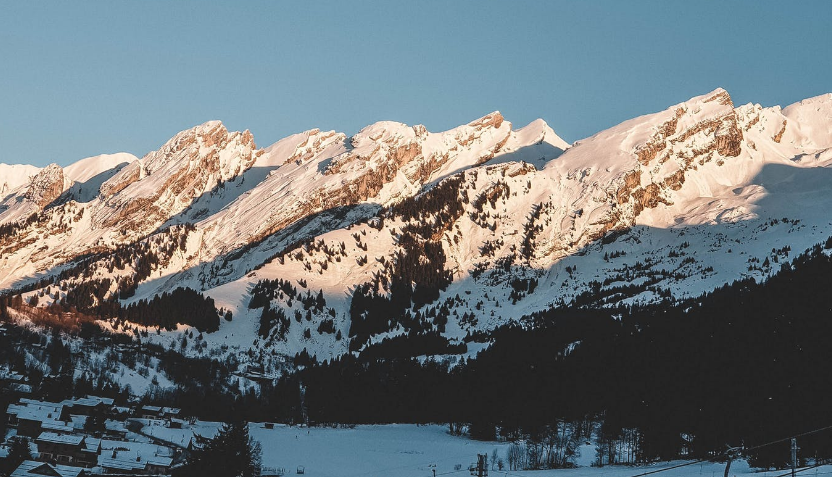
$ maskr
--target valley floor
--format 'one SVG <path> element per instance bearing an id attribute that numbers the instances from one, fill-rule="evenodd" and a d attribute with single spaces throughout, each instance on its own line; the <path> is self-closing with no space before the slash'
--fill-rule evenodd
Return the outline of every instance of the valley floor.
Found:
<path id="1" fill-rule="evenodd" d="M 297 475 L 298 468 L 303 468 L 305 477 L 432 477 L 434 468 L 437 475 L 469 475 L 468 466 L 476 462 L 477 453 L 491 455 L 495 449 L 504 461 L 510 444 L 505 442 L 486 442 L 450 435 L 446 426 L 434 425 L 363 425 L 352 428 L 296 427 L 276 424 L 273 429 L 267 429 L 263 423 L 251 423 L 249 434 L 262 445 L 262 463 L 264 467 L 284 469 L 287 475 Z M 686 461 L 665 462 L 646 466 L 630 466 L 622 465 L 598 467 L 590 466 L 595 459 L 595 450 L 593 444 L 580 447 L 581 454 L 576 458 L 579 468 L 527 471 L 489 470 L 490 477 L 514 476 L 543 477 L 636 477 L 649 472 L 651 477 L 723 477 L 725 463 L 704 463 L 672 468 Z M 211 437 L 221 424 L 201 422 L 191 428 L 171 429 L 161 426 L 146 426 L 143 430 L 156 437 L 179 444 L 187 441 L 193 432 Z M 781 470 L 764 471 L 750 468 L 744 461 L 735 461 L 731 468 L 730 476 L 779 477 L 789 472 Z M 802 477 L 812 477 L 832 474 L 832 464 L 797 473 Z"/>

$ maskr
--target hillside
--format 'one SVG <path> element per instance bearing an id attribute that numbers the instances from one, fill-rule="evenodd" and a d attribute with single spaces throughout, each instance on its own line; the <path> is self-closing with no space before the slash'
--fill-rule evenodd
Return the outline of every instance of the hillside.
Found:
<path id="1" fill-rule="evenodd" d="M 438 334 L 456 344 L 469 334 L 490 330 L 525 315 L 569 304 L 608 306 L 694 297 L 740 278 L 766 279 L 785 262 L 832 234 L 826 211 L 832 206 L 827 166 L 832 162 L 832 95 L 826 94 L 784 108 L 734 104 L 726 91 L 719 89 L 652 114 L 633 119 L 569 145 L 541 120 L 516 129 L 498 111 L 447 132 L 431 133 L 423 126 L 380 121 L 354 135 L 310 130 L 260 149 L 249 132 L 230 132 L 216 120 L 179 133 L 160 148 L 138 159 L 128 155 L 100 156 L 64 168 L 54 165 L 41 169 L 12 166 L 0 212 L 0 287 L 49 312 L 55 304 L 100 318 L 107 328 L 133 331 L 137 317 L 182 286 L 202 293 L 187 299 L 219 310 L 214 317 L 141 319 L 143 325 L 164 327 L 146 338 L 167 346 L 191 326 L 207 331 L 201 344 L 184 348 L 188 354 L 242 354 L 273 369 L 303 349 L 323 360 L 405 333 Z"/>

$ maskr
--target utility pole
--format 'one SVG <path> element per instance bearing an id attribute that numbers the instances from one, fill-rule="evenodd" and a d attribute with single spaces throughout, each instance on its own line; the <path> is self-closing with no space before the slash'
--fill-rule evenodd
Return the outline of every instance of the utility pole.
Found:
<path id="1" fill-rule="evenodd" d="M 478 459 L 476 471 L 477 473 L 477 477 L 487 477 L 488 473 L 487 461 L 488 455 L 486 454 L 477 454 Z"/>
<path id="2" fill-rule="evenodd" d="M 796 438 L 792 438 L 791 441 L 791 477 L 795 477 L 797 464 L 797 454 L 798 448 Z"/>
<path id="3" fill-rule="evenodd" d="M 729 477 L 729 473 L 732 462 L 739 454 L 743 447 L 732 447 L 728 446 L 726 453 L 726 467 L 724 473 L 724 477 Z"/>

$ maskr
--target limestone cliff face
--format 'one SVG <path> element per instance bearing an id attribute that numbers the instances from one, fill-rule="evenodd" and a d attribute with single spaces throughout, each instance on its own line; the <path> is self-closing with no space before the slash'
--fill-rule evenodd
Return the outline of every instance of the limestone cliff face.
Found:
<path id="1" fill-rule="evenodd" d="M 262 152 L 257 149 L 250 132 L 230 132 L 219 122 L 210 122 L 178 134 L 161 148 L 130 164 L 101 186 L 102 207 L 96 212 L 94 222 L 96 226 L 103 228 L 115 227 L 146 233 L 184 209 L 201 195 L 205 194 L 248 169 Z"/>
<path id="2" fill-rule="evenodd" d="M 653 114 L 635 118 L 569 146 L 540 120 L 516 130 L 498 111 L 448 131 L 431 133 L 423 125 L 410 126 L 390 121 L 372 124 L 353 136 L 314 129 L 287 138 L 261 151 L 249 132 L 229 132 L 220 122 L 209 122 L 177 134 L 157 150 L 114 171 L 84 199 L 59 198 L 71 176 L 56 165 L 43 169 L 0 205 L 0 220 L 13 201 L 22 205 L 12 218 L 20 224 L 0 247 L 0 287 L 27 277 L 42 276 L 60 265 L 93 253 L 106 253 L 156 234 L 168 225 L 190 223 L 187 243 L 177 243 L 176 269 L 164 270 L 171 287 L 188 274 L 206 279 L 199 286 L 221 284 L 247 273 L 287 244 L 371 217 L 381 209 L 407 200 L 451 176 L 459 195 L 443 191 L 442 202 L 458 200 L 453 223 L 420 223 L 431 230 L 430 240 L 441 244 L 456 273 L 518 265 L 542 268 L 585 248 L 612 231 L 622 231 L 697 200 L 708 201 L 711 186 L 737 183 L 737 178 L 773 157 L 789 162 L 823 160 L 828 137 L 822 119 L 803 120 L 827 114 L 829 99 L 824 97 L 788 112 L 756 105 L 734 106 L 727 91 L 717 90 Z M 387 219 L 379 239 L 393 237 L 403 224 L 390 225 Z M 365 247 L 349 263 L 364 263 Z M 39 214 L 30 224 L 22 222 L 33 213 Z"/>
<path id="3" fill-rule="evenodd" d="M 654 208 L 661 204 L 671 205 L 671 192 L 681 189 L 687 175 L 701 166 L 712 161 L 722 163 L 727 159 L 739 156 L 742 150 L 743 133 L 738 123 L 738 117 L 729 94 L 723 90 L 718 90 L 697 101 L 683 104 L 668 112 L 670 117 L 661 123 L 649 141 L 637 146 L 634 151 L 638 160 L 635 169 L 624 174 L 619 188 L 614 194 L 617 203 L 623 210 L 615 216 L 615 220 L 602 225 L 605 229 L 630 227 L 644 209 Z"/>
<path id="4" fill-rule="evenodd" d="M 512 134 L 511 124 L 496 112 L 457 128 L 439 133 L 430 133 L 423 125 L 409 126 L 398 122 L 384 121 L 368 126 L 352 137 L 333 132 L 308 131 L 296 137 L 294 146 L 283 144 L 276 150 L 270 150 L 263 160 L 281 165 L 263 183 L 231 205 L 221 214 L 206 221 L 206 248 L 216 247 L 219 253 L 254 242 L 258 242 L 311 215 L 335 208 L 367 202 L 386 206 L 416 194 L 429 182 L 445 175 L 481 164 L 496 156 Z M 243 232 L 233 232 L 235 224 L 252 224 Z"/>
<path id="5" fill-rule="evenodd" d="M 441 149 L 430 151 L 430 135 L 424 126 L 418 125 L 411 128 L 399 123 L 385 122 L 368 127 L 350 140 L 351 150 L 335 158 L 327 168 L 325 174 L 347 173 L 354 176 L 345 185 L 346 193 L 343 197 L 348 204 L 375 197 L 384 186 L 394 180 L 400 171 L 411 183 L 424 184 L 443 166 L 456 156 L 478 144 L 486 146 L 476 156 L 470 165 L 479 165 L 495 156 L 510 137 L 511 125 L 507 123 L 499 112 L 494 112 L 448 134 Z"/>
<path id="6" fill-rule="evenodd" d="M 542 203 L 553 205 L 536 214 L 536 220 L 549 220 L 549 227 L 544 227 L 536 234 L 538 247 L 525 246 L 525 250 L 533 250 L 532 256 L 544 261 L 566 256 L 613 231 L 625 230 L 633 226 L 644 211 L 664 205 L 673 205 L 675 193 L 683 188 L 687 178 L 703 166 L 713 163 L 719 166 L 740 156 L 744 146 L 743 126 L 728 93 L 723 90 L 717 90 L 709 94 L 695 98 L 659 113 L 633 119 L 578 143 L 546 167 L 543 176 L 531 181 L 533 188 L 537 182 L 545 187 L 547 175 L 558 192 L 543 198 Z"/>
<path id="7" fill-rule="evenodd" d="M 62 167 L 52 163 L 33 177 L 24 195 L 25 199 L 35 204 L 41 209 L 54 201 L 61 195 L 65 188 L 65 181 Z"/>

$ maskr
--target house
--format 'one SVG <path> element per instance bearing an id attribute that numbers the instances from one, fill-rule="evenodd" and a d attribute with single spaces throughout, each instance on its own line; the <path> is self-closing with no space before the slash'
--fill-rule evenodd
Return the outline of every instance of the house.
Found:
<path id="1" fill-rule="evenodd" d="M 27 460 L 20 464 L 9 477 L 41 477 L 45 476 L 58 477 L 78 477 L 84 472 L 84 468 L 64 465 L 52 465 L 52 464 Z"/>
<path id="2" fill-rule="evenodd" d="M 105 421 L 105 428 L 104 435 L 109 438 L 124 440 L 127 436 L 129 430 L 126 428 L 125 421 L 121 420 L 115 420 L 109 419 Z"/>
<path id="3" fill-rule="evenodd" d="M 161 417 L 161 412 L 162 408 L 159 406 L 146 405 L 141 407 L 140 413 L 142 418 L 149 419 L 156 419 Z"/>
<path id="4" fill-rule="evenodd" d="M 95 400 L 102 402 L 104 404 L 109 407 L 113 407 L 115 405 L 115 401 L 113 398 L 109 398 L 92 395 L 88 395 L 87 394 L 86 399 Z"/>
<path id="5" fill-rule="evenodd" d="M 102 445 L 103 449 L 98 459 L 98 466 L 102 468 L 105 473 L 118 474 L 169 474 L 173 463 L 174 452 L 171 448 L 144 443 L 121 441 L 111 441 L 105 440 Z"/>
<path id="6" fill-rule="evenodd" d="M 36 438 L 35 442 L 38 446 L 39 461 L 62 464 L 70 464 L 83 467 L 92 467 L 96 465 L 98 457 L 101 453 L 101 440 L 84 436 L 44 432 Z"/>
<path id="7" fill-rule="evenodd" d="M 133 417 L 135 414 L 135 408 L 124 406 L 113 406 L 112 411 L 112 417 L 118 419 L 123 420 L 129 417 Z"/>
<path id="8" fill-rule="evenodd" d="M 180 408 L 145 405 L 140 410 L 141 417 L 147 419 L 164 419 L 177 418 L 181 412 Z"/>
<path id="9" fill-rule="evenodd" d="M 165 424 L 166 427 L 172 429 L 182 429 L 184 424 L 184 421 L 176 419 L 168 418 Z"/>
<path id="10" fill-rule="evenodd" d="M 18 435 L 34 438 L 38 436 L 44 431 L 48 431 L 69 433 L 73 432 L 72 420 L 66 415 L 62 404 L 28 399 L 20 399 L 18 403 L 9 405 L 7 411 L 8 423 L 10 427 L 16 427 Z"/>
<path id="11" fill-rule="evenodd" d="M 88 416 L 95 415 L 103 415 L 111 411 L 112 407 L 112 399 L 109 399 L 93 397 L 78 398 L 65 400 L 60 403 L 69 413 Z"/>
<path id="12" fill-rule="evenodd" d="M 237 374 L 248 379 L 258 382 L 270 382 L 275 380 L 277 376 L 273 374 L 267 373 L 262 365 L 255 365 L 249 364 L 244 367 L 241 373 Z"/>
<path id="13" fill-rule="evenodd" d="M 181 409 L 172 407 L 164 407 L 161 409 L 161 413 L 162 417 L 168 418 L 168 419 L 180 417 L 179 416 L 181 412 Z"/>

